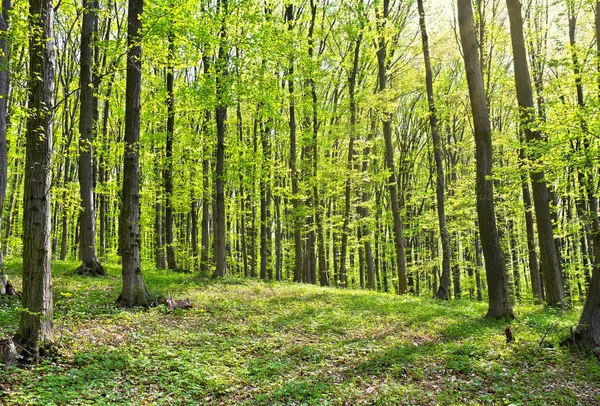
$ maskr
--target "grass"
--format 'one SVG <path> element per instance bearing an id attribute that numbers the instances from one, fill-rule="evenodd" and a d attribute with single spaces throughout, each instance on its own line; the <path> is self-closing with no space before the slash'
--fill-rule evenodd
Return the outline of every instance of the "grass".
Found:
<path id="1" fill-rule="evenodd" d="M 557 343 L 568 334 L 568 327 L 576 324 L 580 309 L 559 311 L 524 305 L 516 308 L 519 320 L 511 323 L 516 342 L 506 345 L 504 331 L 507 322 L 482 320 L 487 306 L 465 300 L 448 302 L 359 291 L 348 291 L 285 283 L 268 283 L 230 278 L 217 282 L 199 279 L 196 275 L 144 269 L 148 290 L 178 298 L 189 297 L 195 308 L 168 312 L 164 306 L 143 310 L 124 310 L 113 305 L 120 289 L 120 268 L 108 265 L 109 277 L 96 279 L 72 275 L 77 263 L 56 263 L 52 271 L 55 306 L 55 340 L 61 357 L 27 368 L 14 368 L 0 372 L 0 381 L 9 392 L 0 398 L 0 403 L 9 405 L 120 404 L 140 405 L 153 404 L 187 405 L 202 404 L 302 405 L 387 404 L 423 405 L 428 404 L 554 404 L 559 405 L 600 404 L 600 365 L 593 356 L 562 350 Z M 13 335 L 18 326 L 18 302 L 0 304 L 0 338 Z M 19 263 L 10 263 L 8 271 L 18 286 Z M 549 332 L 544 347 L 538 344 L 549 326 L 554 326 Z"/>

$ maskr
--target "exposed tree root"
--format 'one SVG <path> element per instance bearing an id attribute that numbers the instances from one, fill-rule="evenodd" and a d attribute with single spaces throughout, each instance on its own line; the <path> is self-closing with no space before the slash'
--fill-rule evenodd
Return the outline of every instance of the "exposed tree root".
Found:
<path id="1" fill-rule="evenodd" d="M 82 264 L 77 268 L 75 272 L 79 275 L 91 276 L 95 277 L 100 276 L 106 276 L 107 274 L 102 265 L 96 260 L 88 258 L 88 259 L 84 260 Z"/>

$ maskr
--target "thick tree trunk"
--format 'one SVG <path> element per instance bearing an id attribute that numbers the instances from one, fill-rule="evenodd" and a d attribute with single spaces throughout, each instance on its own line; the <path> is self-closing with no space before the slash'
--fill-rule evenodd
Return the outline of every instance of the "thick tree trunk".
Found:
<path id="1" fill-rule="evenodd" d="M 93 149 L 92 149 L 94 130 L 94 92 L 92 67 L 93 63 L 92 46 L 94 32 L 95 12 L 93 1 L 83 0 L 83 10 L 81 41 L 80 72 L 80 114 L 79 129 L 80 133 L 79 146 L 79 173 L 80 195 L 83 209 L 80 219 L 80 251 L 83 263 L 77 268 L 76 273 L 80 275 L 97 276 L 105 276 L 106 272 L 98 260 L 96 249 L 96 209 L 94 199 Z"/>
<path id="2" fill-rule="evenodd" d="M 14 341 L 22 349 L 21 353 L 27 357 L 36 358 L 44 355 L 45 348 L 53 342 L 53 305 L 51 285 L 51 251 L 50 242 L 51 226 L 50 197 L 52 154 L 52 133 L 54 90 L 54 60 L 53 29 L 54 11 L 51 0 L 29 0 L 29 22 L 32 34 L 29 41 L 30 67 L 28 91 L 29 97 L 29 116 L 27 120 L 23 223 L 23 260 L 22 277 L 23 283 L 22 308 L 18 332 Z"/>
<path id="3" fill-rule="evenodd" d="M 167 110 L 166 141 L 165 152 L 166 164 L 164 172 L 165 200 L 165 204 L 166 256 L 168 269 L 175 270 L 178 268 L 175 254 L 174 241 L 174 231 L 173 208 L 172 202 L 173 198 L 173 145 L 174 127 L 175 111 L 174 88 L 174 69 L 173 65 L 174 51 L 174 45 L 173 34 L 169 33 L 167 37 L 168 47 L 168 62 L 166 78 L 166 82 L 167 100 L 166 98 Z"/>
<path id="4" fill-rule="evenodd" d="M 592 275 L 588 292 L 587 298 L 584 305 L 577 329 L 571 339 L 574 344 L 578 345 L 582 345 L 588 348 L 596 348 L 600 347 L 600 220 L 598 216 L 598 199 L 592 194 L 590 194 L 591 222 L 591 229 L 593 249 L 594 254 Z M 596 17 L 595 22 L 597 46 L 598 70 L 600 73 L 600 1 L 596 1 Z M 600 99 L 600 78 L 598 86 L 598 96 Z"/>
<path id="5" fill-rule="evenodd" d="M 119 251 L 122 258 L 122 291 L 116 301 L 121 307 L 149 306 L 149 298 L 141 272 L 140 247 L 140 231 L 139 227 L 140 213 L 139 190 L 139 146 L 140 124 L 140 100 L 142 72 L 141 59 L 142 54 L 141 41 L 143 0 L 129 0 L 128 7 L 128 43 L 126 85 L 125 128 L 124 139 L 125 146 L 124 155 L 122 196 L 121 200 L 122 204 L 119 219 Z"/>
<path id="6" fill-rule="evenodd" d="M 433 89 L 433 78 L 430 59 L 428 37 L 426 27 L 425 14 L 423 4 L 423 0 L 418 0 L 419 17 L 426 74 L 426 83 L 429 111 L 429 118 L 434 149 L 434 157 L 436 168 L 436 194 L 438 219 L 442 244 L 442 271 L 439 288 L 435 295 L 438 299 L 449 300 L 450 272 L 450 262 L 451 258 L 450 243 L 446 222 L 444 195 L 445 188 L 444 181 L 444 172 L 442 155 L 443 148 L 439 131 L 438 120 Z"/>
<path id="7" fill-rule="evenodd" d="M 220 41 L 218 54 L 216 64 L 216 88 L 217 104 L 215 112 L 217 135 L 217 140 L 215 178 L 215 190 L 214 253 L 216 267 L 214 277 L 224 277 L 227 273 L 226 250 L 226 227 L 225 208 L 224 179 L 225 142 L 227 111 L 227 102 L 225 99 L 227 77 L 228 51 L 226 43 L 227 37 L 225 22 L 228 5 L 228 0 L 218 0 L 218 5 L 219 13 L 222 19 L 220 31 Z"/>
<path id="8" fill-rule="evenodd" d="M 397 181 L 394 160 L 394 151 L 392 141 L 392 117 L 387 113 L 382 117 L 383 125 L 383 136 L 385 143 L 385 161 L 386 167 L 390 173 L 388 181 L 388 190 L 390 197 L 390 201 L 393 218 L 393 231 L 394 235 L 396 263 L 398 278 L 398 294 L 404 294 L 407 289 L 406 262 L 405 253 L 405 244 L 403 238 L 402 223 L 400 212 Z M 380 33 L 377 53 L 378 69 L 379 93 L 385 93 L 387 86 L 387 46 L 385 34 Z M 389 15 L 389 0 L 383 0 L 383 13 L 381 16 L 381 25 L 380 29 L 384 31 Z"/>
<path id="9" fill-rule="evenodd" d="M 510 318 L 514 316 L 508 292 L 507 273 L 503 255 L 498 236 L 495 213 L 493 189 L 493 183 L 490 177 L 492 173 L 492 146 L 491 131 L 488 108 L 485 97 L 483 80 L 478 55 L 475 33 L 471 0 L 458 0 L 457 4 L 460 33 L 474 124 L 474 131 L 476 151 L 476 190 L 477 212 L 480 236 L 484 255 L 489 297 L 489 306 L 487 316 L 497 318 L 501 317 Z"/>
<path id="10" fill-rule="evenodd" d="M 565 296 L 559 261 L 555 243 L 550 212 L 550 201 L 544 177 L 544 171 L 534 170 L 531 174 L 534 204 L 537 224 L 544 283 L 546 290 L 546 300 L 549 305 L 562 306 Z M 511 39 L 513 50 L 516 91 L 520 110 L 521 120 L 527 143 L 543 141 L 541 133 L 533 128 L 536 120 L 530 79 L 523 34 L 523 25 L 521 11 L 521 5 L 519 0 L 506 0 L 507 6 L 509 12 Z"/>

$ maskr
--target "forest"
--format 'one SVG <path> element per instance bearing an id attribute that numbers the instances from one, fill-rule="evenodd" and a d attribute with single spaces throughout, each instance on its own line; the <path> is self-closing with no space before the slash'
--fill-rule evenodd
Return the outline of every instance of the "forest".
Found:
<path id="1" fill-rule="evenodd" d="M 600 222 L 598 205 L 600 157 L 600 0 L 157 0 L 1 0 L 0 35 L 0 360 L 6 367 L 0 383 L 0 401 L 9 404 L 585 404 L 600 403 Z"/>

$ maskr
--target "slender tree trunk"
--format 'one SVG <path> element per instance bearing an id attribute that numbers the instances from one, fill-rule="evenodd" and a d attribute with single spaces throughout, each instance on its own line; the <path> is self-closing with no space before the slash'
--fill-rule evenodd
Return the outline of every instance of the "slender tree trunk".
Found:
<path id="1" fill-rule="evenodd" d="M 250 253 L 250 273 L 252 277 L 257 277 L 257 259 L 256 240 L 257 242 L 256 224 L 257 216 L 256 205 L 252 196 L 254 192 L 254 185 L 252 185 L 247 196 L 247 204 L 251 209 L 251 219 L 250 242 L 249 255 Z M 255 131 L 253 135 L 253 156 L 257 156 L 257 131 Z M 250 175 L 251 180 L 255 178 L 255 169 L 253 168 Z M 241 109 L 240 111 L 240 118 L 241 116 Z"/>
<path id="2" fill-rule="evenodd" d="M 458 0 L 457 4 L 460 35 L 462 46 L 474 124 L 474 131 L 476 151 L 476 194 L 478 222 L 485 263 L 489 297 L 489 306 L 487 317 L 501 317 L 510 318 L 514 317 L 508 291 L 507 273 L 503 255 L 498 236 L 495 213 L 493 189 L 493 183 L 490 177 L 492 173 L 492 148 L 491 131 L 488 108 L 485 97 L 483 80 L 479 61 L 476 41 L 471 0 Z"/>
<path id="3" fill-rule="evenodd" d="M 546 300 L 549 305 L 562 306 L 565 296 L 559 261 L 555 243 L 550 212 L 550 201 L 544 177 L 544 171 L 536 170 L 531 173 L 534 205 L 536 216 L 544 282 L 546 290 Z M 528 143 L 543 141 L 540 131 L 532 128 L 535 124 L 535 116 L 529 71 L 523 35 L 523 25 L 521 13 L 521 5 L 519 0 L 507 0 L 511 30 L 511 39 L 513 50 L 516 91 L 520 109 L 521 121 L 526 138 Z"/>
<path id="4" fill-rule="evenodd" d="M 295 97 L 294 82 L 293 78 L 294 72 L 294 65 L 293 58 L 290 59 L 288 86 L 289 94 L 289 117 L 290 139 L 290 158 L 289 164 L 291 173 L 293 218 L 293 224 L 295 255 L 294 282 L 302 282 L 303 266 L 303 257 L 301 228 L 301 220 L 299 210 L 300 206 L 299 191 L 299 176 L 296 164 L 297 159 L 296 132 Z M 294 6 L 291 4 L 287 4 L 285 14 L 285 20 L 288 25 L 288 31 L 294 30 Z"/>
<path id="5" fill-rule="evenodd" d="M 270 169 L 271 149 L 269 141 L 270 131 L 269 121 L 268 120 L 261 132 L 262 156 L 262 164 L 263 172 L 260 181 L 260 191 L 261 195 L 260 202 L 260 256 L 261 260 L 260 267 L 260 274 L 262 279 L 273 279 L 273 274 L 269 259 L 271 243 L 270 210 L 271 200 L 271 193 L 269 185 L 270 176 Z"/>
<path id="6" fill-rule="evenodd" d="M 353 59 L 353 66 L 348 79 L 350 107 L 350 136 L 348 144 L 348 149 L 347 168 L 348 174 L 345 183 L 345 195 L 344 218 L 342 233 L 341 249 L 339 273 L 340 282 L 342 287 L 347 287 L 346 274 L 346 263 L 348 239 L 348 235 L 350 232 L 349 226 L 351 203 L 351 188 L 352 172 L 354 168 L 354 158 L 355 152 L 354 147 L 354 143 L 356 135 L 356 117 L 357 111 L 355 93 L 359 62 L 360 49 L 362 41 L 362 32 L 356 39 L 354 48 Z"/>
<path id="7" fill-rule="evenodd" d="M 407 289 L 405 246 L 403 238 L 402 225 L 398 195 L 398 190 L 395 166 L 394 161 L 394 151 L 392 141 L 392 117 L 386 113 L 382 118 L 383 122 L 383 135 L 385 143 L 385 163 L 390 175 L 388 182 L 388 189 L 393 217 L 393 228 L 395 243 L 395 250 L 398 279 L 398 294 L 404 294 Z M 385 35 L 380 33 L 377 53 L 378 69 L 379 93 L 385 93 L 387 86 L 387 45 Z M 385 30 L 389 14 L 389 0 L 383 0 L 383 14 L 380 16 L 381 20 L 381 31 Z"/>
<path id="8" fill-rule="evenodd" d="M 210 239 L 210 232 L 209 228 L 210 224 L 210 208 L 211 204 L 210 199 L 210 178 L 209 174 L 210 170 L 210 161 L 206 156 L 208 155 L 206 149 L 208 149 L 205 142 L 203 148 L 204 149 L 203 153 L 204 157 L 202 162 L 203 180 L 202 205 L 201 206 L 202 213 L 201 224 L 201 243 L 200 266 L 201 273 L 205 275 L 209 275 L 209 261 Z M 211 120 L 211 115 L 210 111 L 206 111 L 205 116 L 205 132 L 208 131 L 208 124 Z M 208 70 L 207 60 L 205 57 L 205 75 Z"/>
<path id="9" fill-rule="evenodd" d="M 23 292 L 21 300 L 22 309 L 18 331 L 14 341 L 22 350 L 23 356 L 35 358 L 45 355 L 45 348 L 53 342 L 53 303 L 51 285 L 51 252 L 50 241 L 51 227 L 50 196 L 52 157 L 52 134 L 54 91 L 54 64 L 53 31 L 54 11 L 51 0 L 29 0 L 29 22 L 31 33 L 29 44 L 29 54 L 30 60 L 28 92 L 29 96 L 26 138 L 26 158 L 24 188 L 23 231 L 23 263 L 22 272 Z"/>
<path id="10" fill-rule="evenodd" d="M 364 223 L 360 226 L 362 229 L 361 233 L 364 247 L 367 270 L 367 277 L 368 287 L 371 289 L 376 289 L 375 275 L 379 273 L 375 268 L 374 260 L 371 245 L 371 233 L 368 226 Z M 357 213 L 361 219 L 369 219 L 368 196 L 366 191 L 366 187 L 362 187 L 361 198 L 362 205 L 357 208 Z M 367 145 L 363 150 L 362 168 L 361 169 L 363 178 L 366 178 L 370 159 L 371 148 Z M 367 142 L 371 142 L 373 135 L 376 130 L 377 121 L 374 119 L 371 120 L 371 128 L 368 133 Z"/>
<path id="11" fill-rule="evenodd" d="M 536 251 L 535 241 L 534 224 L 528 178 L 525 172 L 521 172 L 521 176 L 522 192 L 525 211 L 528 256 L 532 291 L 535 305 L 541 303 L 543 299 L 543 295 L 539 270 L 539 266 Z M 522 147 L 520 150 L 520 157 L 523 161 L 525 157 Z"/>
<path id="12" fill-rule="evenodd" d="M 105 276 L 106 272 L 98 260 L 96 249 L 96 209 L 94 199 L 93 153 L 94 121 L 94 92 L 92 67 L 93 63 L 92 46 L 96 11 L 92 0 L 83 0 L 83 10 L 81 41 L 80 72 L 80 114 L 79 129 L 80 133 L 79 146 L 79 175 L 80 193 L 83 210 L 80 217 L 80 250 L 82 263 L 75 272 L 80 275 L 97 276 Z"/>
<path id="13" fill-rule="evenodd" d="M 423 4 L 423 0 L 418 0 L 419 16 L 426 73 L 426 82 L 429 110 L 429 116 L 434 153 L 437 180 L 436 189 L 437 209 L 441 240 L 442 240 L 442 271 L 439 288 L 435 295 L 438 299 L 449 300 L 450 272 L 450 258 L 451 258 L 449 237 L 446 223 L 444 193 L 445 189 L 444 180 L 444 172 L 442 156 L 443 148 L 439 131 L 438 121 L 433 89 L 433 79 L 429 51 L 428 35 L 426 29 L 425 14 Z"/>
<path id="14" fill-rule="evenodd" d="M 172 201 L 173 199 L 173 143 L 175 115 L 174 84 L 174 68 L 173 64 L 174 54 L 174 42 L 173 33 L 167 34 L 168 52 L 168 63 L 166 77 L 166 87 L 167 95 L 166 100 L 167 108 L 166 143 L 165 151 L 166 165 L 164 171 L 165 203 L 166 258 L 168 269 L 173 270 L 178 269 L 175 252 L 174 241 L 174 230 L 173 207 Z"/>
<path id="15" fill-rule="evenodd" d="M 22 176 L 20 176 L 21 169 L 20 166 L 21 161 L 18 159 L 16 159 L 15 166 L 15 175 L 12 180 L 10 191 L 11 191 L 7 209 L 7 217 L 5 222 L 4 235 L 4 240 L 7 242 L 3 248 L 3 256 L 8 255 L 9 250 L 9 246 L 8 242 L 12 235 L 12 224 L 14 220 L 15 215 L 14 211 L 19 209 L 15 205 L 15 201 L 17 201 L 17 192 L 20 188 L 20 185 L 22 180 Z"/>
<path id="16" fill-rule="evenodd" d="M 149 298 L 142 275 L 140 253 L 140 240 L 139 163 L 140 105 L 142 70 L 141 58 L 142 54 L 141 41 L 143 0 L 129 0 L 128 7 L 128 34 L 127 39 L 128 47 L 127 58 L 125 118 L 123 180 L 121 203 L 121 210 L 119 218 L 119 251 L 122 258 L 122 272 L 123 286 L 116 303 L 123 307 L 148 306 Z"/>
<path id="17" fill-rule="evenodd" d="M 190 209 L 191 219 L 191 238 L 192 260 L 192 267 L 195 271 L 197 268 L 199 256 L 198 233 L 198 203 L 192 191 L 191 196 L 191 205 Z"/>
<path id="18" fill-rule="evenodd" d="M 282 239 L 283 237 L 281 227 L 281 196 L 277 194 L 274 198 L 276 222 L 275 240 L 276 262 L 275 271 L 276 269 L 276 281 L 282 281 Z"/>
<path id="19" fill-rule="evenodd" d="M 225 22 L 228 11 L 228 0 L 217 0 L 219 14 L 222 18 L 220 30 L 220 41 L 218 54 L 216 64 L 216 87 L 217 105 L 215 111 L 217 134 L 217 139 L 215 181 L 215 189 L 214 254 L 216 267 L 214 277 L 222 277 L 227 274 L 226 251 L 226 229 L 225 206 L 224 181 L 225 140 L 227 113 L 227 100 L 225 99 L 227 91 L 228 74 L 227 70 L 228 60 L 227 34 L 226 29 Z"/>
<path id="20" fill-rule="evenodd" d="M 2 1 L 2 11 L 0 14 L 0 230 L 1 232 L 7 185 L 7 152 L 6 135 L 7 129 L 8 99 L 9 87 L 10 55 L 8 52 L 7 39 L 6 35 L 8 30 L 8 15 L 11 5 L 9 0 Z M 7 277 L 4 272 L 4 262 L 1 245 L 0 248 L 0 295 L 10 294 L 14 294 L 14 290 Z"/>
<path id="21" fill-rule="evenodd" d="M 154 223 L 155 239 L 155 264 L 157 269 L 166 269 L 166 256 L 162 229 L 164 225 L 163 218 L 163 207 L 160 194 L 161 190 L 160 183 L 161 173 L 159 164 L 155 162 L 155 174 L 157 181 L 159 184 L 156 191 L 155 204 L 155 219 Z M 154 152 L 159 153 L 158 149 Z"/>

